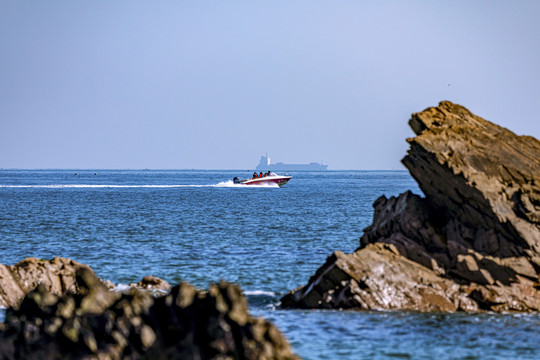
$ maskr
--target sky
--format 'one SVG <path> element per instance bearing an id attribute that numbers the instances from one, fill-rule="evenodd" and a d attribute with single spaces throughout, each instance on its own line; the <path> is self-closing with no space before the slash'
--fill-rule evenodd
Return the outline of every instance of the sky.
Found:
<path id="1" fill-rule="evenodd" d="M 404 169 L 400 162 L 408 148 L 405 138 L 414 136 L 407 123 L 411 115 L 446 99 L 465 106 L 474 113 L 518 133 L 540 138 L 540 20 L 540 1 L 249 1 L 41 1 L 5 0 L 0 3 L 0 168 L 139 169 L 253 169 L 266 152 L 274 162 L 303 163 L 322 160 L 332 170 Z"/>

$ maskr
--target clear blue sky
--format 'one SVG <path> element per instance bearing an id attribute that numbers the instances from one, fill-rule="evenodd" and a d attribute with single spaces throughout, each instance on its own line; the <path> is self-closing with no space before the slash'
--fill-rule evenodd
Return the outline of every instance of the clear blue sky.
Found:
<path id="1" fill-rule="evenodd" d="M 413 135 L 406 123 L 411 114 L 446 99 L 464 105 L 476 114 L 518 133 L 540 137 L 540 1 L 115 1 L 4 1 L 0 3 L 0 168 L 67 168 L 252 169 L 266 151 L 274 161 L 291 162 L 323 161 L 332 169 L 402 169 L 400 162 L 408 147 L 404 139 Z"/>

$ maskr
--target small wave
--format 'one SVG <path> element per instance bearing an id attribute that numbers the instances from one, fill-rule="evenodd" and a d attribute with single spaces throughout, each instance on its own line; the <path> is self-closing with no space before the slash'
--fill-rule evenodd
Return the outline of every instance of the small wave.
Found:
<path id="1" fill-rule="evenodd" d="M 276 295 L 276 293 L 271 291 L 258 290 L 255 290 L 251 291 L 246 291 L 243 293 L 247 296 L 266 296 L 275 297 Z"/>
<path id="2" fill-rule="evenodd" d="M 113 288 L 109 290 L 113 292 L 124 293 L 129 293 L 130 290 L 134 288 L 138 289 L 138 290 L 146 292 L 158 297 L 168 294 L 169 292 L 168 290 L 160 289 L 145 289 L 140 287 L 127 285 L 125 284 L 119 283 Z"/>
<path id="3" fill-rule="evenodd" d="M 244 291 L 244 294 L 248 300 L 251 307 L 258 308 L 262 308 L 274 310 L 279 302 L 278 297 L 279 295 L 272 291 L 256 290 L 252 290 L 250 291 Z"/>
<path id="4" fill-rule="evenodd" d="M 115 292 L 126 292 L 130 290 L 132 288 L 129 285 L 125 284 L 118 283 L 113 289 L 110 289 Z"/>

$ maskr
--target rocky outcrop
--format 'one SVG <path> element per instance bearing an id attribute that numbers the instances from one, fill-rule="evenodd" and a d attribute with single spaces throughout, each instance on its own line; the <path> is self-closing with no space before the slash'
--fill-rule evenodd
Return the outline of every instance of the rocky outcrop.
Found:
<path id="1" fill-rule="evenodd" d="M 429 311 L 454 311 L 458 309 L 468 311 L 478 310 L 476 304 L 468 299 L 467 294 L 460 286 L 449 280 L 438 276 L 428 269 L 400 255 L 395 246 L 381 243 L 367 245 L 362 251 L 358 251 L 352 254 L 347 254 L 337 251 L 328 257 L 327 261 L 318 271 L 312 279 L 307 287 L 293 292 L 282 298 L 282 307 L 363 309 L 378 310 L 392 309 L 409 310 L 423 309 Z"/>
<path id="2" fill-rule="evenodd" d="M 84 268 L 92 271 L 89 266 L 66 258 L 57 257 L 49 260 L 34 258 L 27 258 L 14 265 L 6 265 L 0 264 L 0 307 L 14 307 L 18 305 L 25 295 L 31 291 L 39 285 L 41 285 L 49 292 L 58 295 L 68 292 L 76 292 L 78 288 L 75 275 L 77 270 Z M 161 295 L 171 290 L 171 285 L 166 281 L 154 276 L 145 276 L 139 283 L 131 283 L 125 291 L 129 291 L 130 287 L 148 291 L 155 295 Z M 110 290 L 117 289 L 118 286 L 107 280 L 102 283 Z"/>
<path id="3" fill-rule="evenodd" d="M 57 257 L 51 260 L 46 260 L 34 258 L 27 258 L 14 265 L 6 265 L 0 264 L 0 307 L 16 306 L 28 292 L 32 290 L 39 284 L 43 286 L 46 290 L 54 294 L 61 294 L 67 291 L 76 291 L 75 278 L 75 274 L 78 269 L 83 268 L 88 268 L 88 266 L 69 259 Z"/>
<path id="4" fill-rule="evenodd" d="M 539 275 L 540 269 L 540 142 L 533 137 L 521 136 L 476 116 L 463 107 L 449 102 L 441 102 L 438 106 L 413 115 L 409 123 L 417 137 L 408 140 L 410 148 L 403 162 L 418 183 L 426 197 L 421 197 L 408 192 L 389 199 L 383 196 L 375 201 L 373 224 L 365 229 L 356 253 L 346 255 L 336 251 L 310 280 L 307 286 L 292 291 L 281 300 L 284 307 L 333 307 L 369 309 L 391 309 L 467 311 L 485 310 L 498 311 L 540 311 Z"/>
<path id="5" fill-rule="evenodd" d="M 173 287 L 168 295 L 155 298 L 146 291 L 132 289 L 128 294 L 109 291 L 89 268 L 77 269 L 76 282 L 79 288 L 76 293 L 68 292 L 61 296 L 50 293 L 42 283 L 24 298 L 19 307 L 7 309 L 6 322 L 0 326 L 0 358 L 7 359 L 211 359 L 296 359 L 286 340 L 275 326 L 265 320 L 251 317 L 248 312 L 247 302 L 239 287 L 225 282 L 210 286 L 209 291 L 200 291 L 185 283 Z"/>

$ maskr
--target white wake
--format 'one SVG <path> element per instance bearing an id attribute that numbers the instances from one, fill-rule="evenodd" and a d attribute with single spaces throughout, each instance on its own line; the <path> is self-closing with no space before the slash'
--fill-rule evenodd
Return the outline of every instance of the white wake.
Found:
<path id="1" fill-rule="evenodd" d="M 225 182 L 221 182 L 217 184 L 183 185 L 130 185 L 106 184 L 60 184 L 38 185 L 0 185 L 0 188 L 36 188 L 53 189 L 86 188 L 120 188 L 118 189 L 127 188 L 207 188 L 211 187 L 228 188 L 273 188 L 280 187 L 276 184 L 247 185 L 241 184 L 236 184 L 231 180 Z"/>

